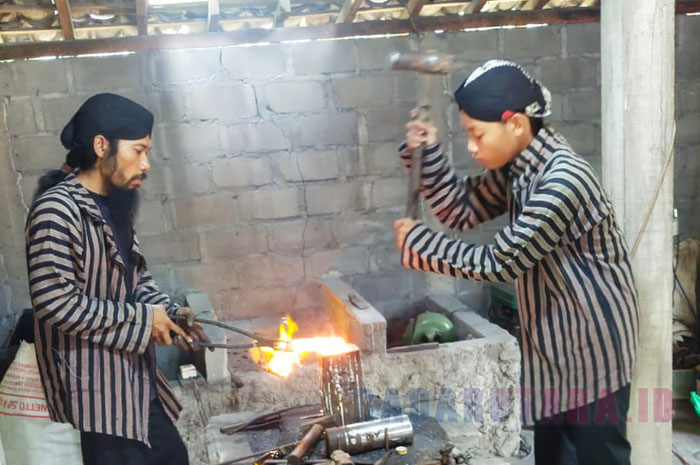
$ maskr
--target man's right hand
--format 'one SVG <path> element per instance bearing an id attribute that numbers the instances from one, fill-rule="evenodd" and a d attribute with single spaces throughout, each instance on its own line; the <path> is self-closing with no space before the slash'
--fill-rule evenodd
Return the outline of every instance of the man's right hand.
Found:
<path id="1" fill-rule="evenodd" d="M 153 305 L 153 320 L 151 336 L 151 340 L 160 345 L 170 345 L 174 344 L 170 335 L 170 331 L 182 337 L 186 340 L 191 343 L 192 341 L 191 337 L 181 328 L 168 317 L 165 306 L 161 305 Z"/>
<path id="2" fill-rule="evenodd" d="M 412 151 L 418 148 L 423 144 L 427 147 L 431 147 L 438 143 L 438 131 L 435 125 L 430 122 L 421 121 L 416 118 L 419 110 L 415 109 L 411 113 L 412 118 L 406 125 L 406 142 L 408 151 Z"/>

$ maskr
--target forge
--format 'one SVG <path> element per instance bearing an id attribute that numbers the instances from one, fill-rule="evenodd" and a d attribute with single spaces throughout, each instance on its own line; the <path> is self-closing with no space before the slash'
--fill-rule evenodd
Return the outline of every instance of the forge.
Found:
<path id="1" fill-rule="evenodd" d="M 362 376 L 361 385 L 370 420 L 404 414 L 415 415 L 436 422 L 447 432 L 459 436 L 460 445 L 477 448 L 491 454 L 510 456 L 518 450 L 520 438 L 520 403 L 519 398 L 520 354 L 516 339 L 503 329 L 490 323 L 453 296 L 436 294 L 408 303 L 397 317 L 395 312 L 388 318 L 346 282 L 334 278 L 314 284 L 312 293 L 318 304 L 311 310 L 293 316 L 298 323 L 298 337 L 339 336 L 359 349 Z M 240 419 L 250 413 L 321 403 L 322 395 L 319 356 L 310 353 L 288 376 L 283 377 L 267 372 L 254 362 L 248 350 L 233 350 L 228 352 L 228 364 L 237 386 L 234 403 Z M 446 316 L 452 323 L 457 337 L 453 342 L 434 342 L 403 345 L 397 334 L 404 332 L 407 321 L 426 310 Z M 280 323 L 278 319 L 239 320 L 233 323 L 266 336 L 274 336 Z M 218 428 L 210 423 L 208 434 L 217 435 Z M 228 342 L 236 342 L 238 337 L 232 336 Z"/>

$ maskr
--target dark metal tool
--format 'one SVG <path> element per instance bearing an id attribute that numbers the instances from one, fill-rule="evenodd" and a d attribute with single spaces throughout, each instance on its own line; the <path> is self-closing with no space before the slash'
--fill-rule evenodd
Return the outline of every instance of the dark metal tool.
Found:
<path id="1" fill-rule="evenodd" d="M 314 448 L 318 442 L 325 428 L 320 424 L 315 424 L 304 436 L 300 442 L 287 457 L 289 465 L 301 465 L 306 457 L 309 450 Z"/>
<path id="2" fill-rule="evenodd" d="M 201 341 L 193 341 L 193 345 L 200 347 L 209 348 L 242 349 L 258 347 L 262 346 L 273 347 L 279 350 L 290 350 L 288 347 L 288 341 L 277 339 L 266 338 L 251 332 L 247 331 L 226 323 L 214 320 L 195 318 L 193 322 L 219 327 L 242 335 L 252 339 L 253 343 L 243 344 L 209 343 Z M 186 315 L 174 315 L 170 318 L 175 321 L 187 321 Z"/>
<path id="3" fill-rule="evenodd" d="M 430 97 L 434 83 L 433 75 L 450 73 L 453 57 L 432 51 L 420 52 L 396 53 L 390 56 L 391 69 L 396 70 L 417 72 L 426 75 L 426 82 L 421 93 L 418 98 L 418 112 L 414 115 L 414 119 L 426 122 L 430 120 Z M 423 158 L 423 154 L 426 147 L 422 146 L 412 152 L 411 161 L 411 168 L 407 201 L 406 216 L 414 219 L 418 218 L 419 197 Z"/>

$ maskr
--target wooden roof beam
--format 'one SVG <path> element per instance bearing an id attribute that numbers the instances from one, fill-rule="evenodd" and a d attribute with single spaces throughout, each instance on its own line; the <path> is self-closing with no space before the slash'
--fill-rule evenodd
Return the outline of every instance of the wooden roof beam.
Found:
<path id="1" fill-rule="evenodd" d="M 364 0 L 345 0 L 342 8 L 336 20 L 336 24 L 347 23 L 352 23 L 356 17 L 361 5 Z"/>
<path id="2" fill-rule="evenodd" d="M 522 10 L 539 10 L 544 8 L 549 2 L 549 0 L 528 0 L 528 2 L 523 6 Z"/>
<path id="3" fill-rule="evenodd" d="M 218 32 L 220 29 L 220 7 L 219 0 L 208 0 L 207 21 L 207 32 Z"/>
<path id="4" fill-rule="evenodd" d="M 427 0 L 409 0 L 406 7 L 410 17 L 415 17 L 419 15 L 425 4 Z"/>
<path id="5" fill-rule="evenodd" d="M 488 0 L 472 0 L 470 4 L 465 11 L 467 14 L 478 13 L 481 11 Z"/>
<path id="6" fill-rule="evenodd" d="M 290 16 L 291 12 L 291 0 L 278 0 L 274 15 L 274 21 L 275 27 L 279 28 L 284 27 L 284 21 Z"/>
<path id="7" fill-rule="evenodd" d="M 138 35 L 144 36 L 148 35 L 147 14 L 147 0 L 136 0 L 136 15 L 137 27 Z"/>
<path id="8" fill-rule="evenodd" d="M 56 4 L 56 8 L 58 12 L 59 20 L 64 40 L 74 40 L 75 36 L 70 8 L 69 0 L 55 0 Z"/>

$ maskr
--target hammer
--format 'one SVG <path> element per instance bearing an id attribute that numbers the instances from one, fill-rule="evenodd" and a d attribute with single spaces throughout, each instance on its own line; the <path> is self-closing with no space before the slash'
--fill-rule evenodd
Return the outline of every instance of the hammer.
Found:
<path id="1" fill-rule="evenodd" d="M 418 98 L 418 113 L 412 120 L 429 121 L 430 103 L 429 99 L 432 90 L 434 74 L 447 74 L 451 69 L 453 57 L 449 55 L 441 54 L 435 51 L 428 51 L 424 52 L 418 52 L 396 53 L 390 56 L 391 70 L 413 71 L 426 75 L 427 82 Z M 419 197 L 422 168 L 423 154 L 426 147 L 422 146 L 413 151 L 411 158 L 411 167 L 407 200 L 406 216 L 416 220 L 418 216 Z"/>

